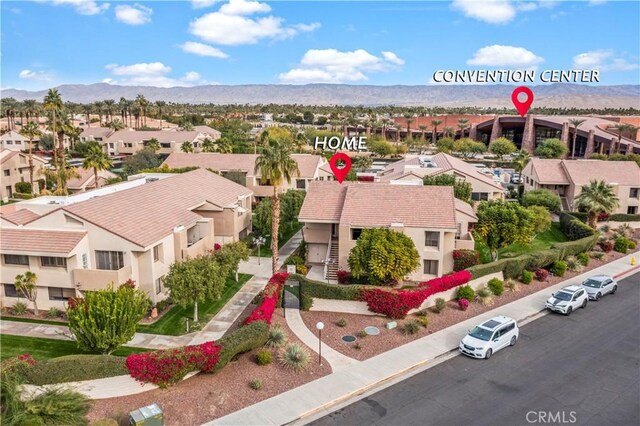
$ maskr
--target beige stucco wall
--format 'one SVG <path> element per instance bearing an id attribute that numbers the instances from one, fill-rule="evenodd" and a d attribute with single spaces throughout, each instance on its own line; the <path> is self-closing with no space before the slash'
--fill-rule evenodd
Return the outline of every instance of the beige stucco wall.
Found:
<path id="1" fill-rule="evenodd" d="M 303 234 L 304 238 L 307 243 L 307 262 L 312 263 L 321 263 L 326 259 L 327 255 L 329 238 L 331 238 L 331 223 L 306 223 L 303 229 Z"/>
<path id="2" fill-rule="evenodd" d="M 30 175 L 29 170 L 28 157 L 23 155 L 16 155 L 4 162 L 1 167 L 2 171 L 0 174 L 0 197 L 5 203 L 9 198 L 9 192 L 7 187 L 10 186 L 13 194 L 16 194 L 15 184 L 19 182 L 30 182 Z M 34 192 L 39 193 L 41 189 L 39 186 L 38 180 L 44 177 L 39 173 L 43 168 L 43 164 L 41 161 L 33 160 L 34 168 L 33 178 L 34 182 Z M 5 170 L 9 170 L 9 176 L 5 176 Z"/>

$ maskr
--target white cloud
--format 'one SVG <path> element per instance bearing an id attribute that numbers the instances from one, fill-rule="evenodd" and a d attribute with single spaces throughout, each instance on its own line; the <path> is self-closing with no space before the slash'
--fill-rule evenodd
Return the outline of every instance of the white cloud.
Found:
<path id="1" fill-rule="evenodd" d="M 486 66 L 496 67 L 500 66 L 525 68 L 534 67 L 544 61 L 544 58 L 537 56 L 532 52 L 524 48 L 520 47 L 501 45 L 494 45 L 484 47 L 476 51 L 471 59 L 467 60 L 467 65 Z"/>
<path id="2" fill-rule="evenodd" d="M 70 6 L 74 8 L 76 12 L 82 15 L 95 15 L 101 13 L 105 11 L 110 7 L 109 3 L 100 2 L 89 0 L 38 0 L 38 2 L 47 3 L 56 6 Z"/>
<path id="3" fill-rule="evenodd" d="M 290 26 L 285 26 L 283 18 L 270 15 L 258 18 L 251 17 L 248 15 L 271 12 L 270 6 L 256 1 L 240 0 L 232 0 L 225 4 L 216 12 L 206 14 L 192 21 L 189 26 L 190 33 L 209 43 L 224 45 L 237 45 L 254 44 L 263 39 L 282 39 L 292 37 L 301 32 L 308 32 L 313 31 L 320 27 L 319 23 L 303 24 L 298 24 Z"/>
<path id="4" fill-rule="evenodd" d="M 596 6 L 604 4 L 608 1 L 604 0 L 589 0 L 589 2 L 588 2 L 590 6 Z"/>
<path id="5" fill-rule="evenodd" d="M 237 0 L 229 0 L 229 2 L 221 6 L 218 12 L 228 15 L 249 15 L 257 13 L 267 13 L 271 11 L 271 7 L 265 3 L 261 3 L 257 1 Z"/>
<path id="6" fill-rule="evenodd" d="M 33 80 L 50 81 L 53 79 L 51 74 L 43 71 L 33 71 L 28 69 L 24 69 L 18 74 L 19 78 L 24 79 Z"/>
<path id="7" fill-rule="evenodd" d="M 178 79 L 169 76 L 172 68 L 160 62 L 154 62 L 152 63 L 141 63 L 129 65 L 108 64 L 105 68 L 111 71 L 112 75 L 123 77 L 119 79 L 106 78 L 101 81 L 110 84 L 150 86 L 159 87 L 174 87 L 178 86 L 185 87 L 207 84 L 215 84 L 202 78 L 200 74 L 194 71 L 190 71 Z"/>
<path id="8" fill-rule="evenodd" d="M 493 24 L 502 24 L 511 21 L 516 15 L 516 9 L 512 3 L 507 0 L 454 0 L 452 4 L 453 8 L 461 11 L 467 16 L 471 18 Z"/>
<path id="9" fill-rule="evenodd" d="M 189 41 L 179 45 L 184 52 L 194 54 L 199 56 L 214 57 L 223 59 L 228 58 L 228 55 L 219 49 L 202 43 Z"/>
<path id="10" fill-rule="evenodd" d="M 219 2 L 221 0 L 192 0 L 192 7 L 195 9 L 207 8 Z"/>
<path id="11" fill-rule="evenodd" d="M 129 25 L 143 25 L 151 22 L 152 9 L 136 3 L 133 6 L 129 5 L 120 5 L 115 7 L 115 15 L 117 20 Z"/>
<path id="12" fill-rule="evenodd" d="M 279 75 L 280 81 L 293 84 L 327 82 L 337 83 L 349 81 L 356 81 L 369 80 L 365 72 L 378 72 L 396 69 L 405 62 L 392 52 L 383 52 L 381 57 L 376 56 L 363 49 L 351 51 L 339 51 L 335 49 L 312 50 L 306 52 L 300 62 L 300 66 Z"/>
<path id="13" fill-rule="evenodd" d="M 594 69 L 606 71 L 628 71 L 638 69 L 640 66 L 637 61 L 632 63 L 621 57 L 616 57 L 615 52 L 611 50 L 594 50 L 579 54 L 573 57 L 573 69 Z"/>

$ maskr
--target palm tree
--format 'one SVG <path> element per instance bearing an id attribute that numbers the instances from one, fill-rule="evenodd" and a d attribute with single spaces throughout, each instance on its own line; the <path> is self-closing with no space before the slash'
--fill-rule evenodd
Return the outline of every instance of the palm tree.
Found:
<path id="1" fill-rule="evenodd" d="M 113 165 L 107 154 L 103 152 L 99 145 L 91 145 L 88 150 L 87 154 L 83 162 L 82 167 L 87 170 L 93 168 L 94 172 L 95 188 L 99 187 L 98 171 L 106 170 L 110 169 Z"/>
<path id="2" fill-rule="evenodd" d="M 97 127 L 102 127 L 102 118 L 105 107 L 105 105 L 103 101 L 97 101 L 93 103 L 95 111 L 95 113 L 96 111 L 99 117 L 99 126 Z"/>
<path id="3" fill-rule="evenodd" d="M 56 112 L 62 110 L 63 106 L 61 97 L 57 89 L 49 89 L 43 101 L 43 105 L 46 110 L 51 111 L 52 115 L 53 150 L 53 156 L 54 166 L 58 168 L 64 168 L 64 156 L 63 149 L 64 151 L 63 141 L 59 141 L 59 154 L 62 158 L 61 165 L 57 159 L 56 150 Z M 59 180 L 57 183 L 60 184 Z"/>
<path id="4" fill-rule="evenodd" d="M 411 125 L 414 120 L 412 115 L 408 113 L 407 113 L 403 115 L 405 119 L 407 124 L 407 139 L 411 139 L 412 138 L 411 131 Z"/>
<path id="5" fill-rule="evenodd" d="M 115 100 L 109 99 L 103 101 L 104 106 L 107 114 L 108 120 L 110 123 L 113 119 L 113 110 L 115 106 Z"/>
<path id="6" fill-rule="evenodd" d="M 150 149 L 155 153 L 160 150 L 161 147 L 159 141 L 155 138 L 151 138 L 146 145 L 146 147 Z"/>
<path id="7" fill-rule="evenodd" d="M 202 152 L 208 153 L 215 152 L 216 148 L 214 141 L 209 138 L 205 138 L 202 143 Z"/>
<path id="8" fill-rule="evenodd" d="M 39 170 L 40 174 L 45 176 L 48 180 L 57 182 L 56 184 L 56 188 L 53 192 L 53 195 L 68 195 L 68 191 L 66 187 L 68 180 L 75 178 L 79 178 L 80 176 L 76 168 L 70 167 L 71 168 L 51 169 L 43 168 Z"/>
<path id="9" fill-rule="evenodd" d="M 23 101 L 23 106 L 26 116 L 27 123 L 28 122 L 35 118 L 35 123 L 38 124 L 38 105 L 36 100 L 32 99 L 27 99 Z"/>
<path id="10" fill-rule="evenodd" d="M 125 128 L 125 124 L 119 119 L 116 119 L 109 122 L 107 127 L 115 131 L 121 130 Z"/>
<path id="11" fill-rule="evenodd" d="M 612 129 L 617 131 L 618 135 L 618 140 L 616 146 L 615 144 L 615 149 L 610 149 L 610 154 L 618 153 L 621 145 L 622 134 L 626 132 L 631 132 L 638 129 L 634 126 L 626 123 L 617 123 L 617 124 L 609 126 L 608 129 Z"/>
<path id="12" fill-rule="evenodd" d="M 580 193 L 576 199 L 575 207 L 579 210 L 583 210 L 587 212 L 589 225 L 595 229 L 597 217 L 600 213 L 610 213 L 619 206 L 619 201 L 614 192 L 613 187 L 604 181 L 591 180 L 589 185 L 583 185 Z"/>
<path id="13" fill-rule="evenodd" d="M 271 239 L 272 261 L 272 271 L 275 275 L 278 269 L 278 251 L 279 221 L 280 213 L 279 188 L 284 181 L 291 182 L 292 176 L 299 176 L 300 172 L 297 163 L 291 157 L 291 147 L 285 142 L 278 139 L 269 139 L 268 143 L 264 147 L 261 154 L 256 159 L 254 174 L 260 174 L 262 180 L 270 182 L 274 190 L 272 202 L 272 228 Z"/>
<path id="14" fill-rule="evenodd" d="M 193 144 L 189 141 L 184 141 L 181 146 L 181 151 L 187 153 L 192 153 L 194 149 Z"/>
<path id="15" fill-rule="evenodd" d="M 160 130 L 162 130 L 162 122 L 163 120 L 162 111 L 166 106 L 166 102 L 162 101 L 156 101 L 155 104 L 158 109 L 158 114 L 160 121 Z"/>
<path id="16" fill-rule="evenodd" d="M 146 126 L 146 109 L 149 104 L 149 102 L 148 102 L 143 94 L 138 94 L 135 101 L 138 106 L 140 110 L 140 114 L 142 118 L 141 123 L 139 123 L 143 126 Z"/>
<path id="17" fill-rule="evenodd" d="M 35 192 L 33 186 L 34 182 L 33 175 L 34 171 L 32 151 L 32 147 L 33 139 L 41 136 L 41 132 L 38 126 L 35 122 L 31 121 L 28 124 L 22 127 L 20 133 L 29 139 L 29 147 L 28 158 L 30 178 L 31 190 L 32 196 Z"/>
<path id="18" fill-rule="evenodd" d="M 362 155 L 364 156 L 358 156 L 354 162 L 354 167 L 359 170 L 365 170 L 371 167 L 373 163 L 373 159 L 371 157 Z"/>
<path id="19" fill-rule="evenodd" d="M 468 125 L 469 120 L 467 119 L 459 119 L 457 125 L 457 126 L 460 130 L 461 136 L 461 138 L 464 138 L 465 134 L 465 130 L 469 127 L 469 123 Z"/>
<path id="20" fill-rule="evenodd" d="M 455 129 L 452 127 L 444 127 L 443 131 L 443 135 L 446 137 L 453 137 L 453 136 L 455 133 Z"/>
<path id="21" fill-rule="evenodd" d="M 215 141 L 214 146 L 214 152 L 225 153 L 232 153 L 233 151 L 233 146 L 230 139 L 227 137 L 222 137 Z"/>
<path id="22" fill-rule="evenodd" d="M 432 127 L 433 125 L 432 138 L 432 145 L 436 146 L 435 145 L 437 141 L 437 134 L 438 126 L 443 123 L 443 121 L 438 119 L 433 119 L 431 122 Z"/>
<path id="23" fill-rule="evenodd" d="M 18 102 L 13 98 L 2 99 L 2 108 L 4 109 L 7 119 L 8 129 L 11 130 L 15 129 L 15 124 L 13 120 L 15 113 L 15 109 L 17 108 Z"/>
<path id="24" fill-rule="evenodd" d="M 523 184 L 522 172 L 530 160 L 530 155 L 526 150 L 521 150 L 516 153 L 513 161 L 514 165 L 514 170 L 519 174 L 518 189 L 518 194 L 521 194 L 521 187 Z"/>
<path id="25" fill-rule="evenodd" d="M 572 159 L 575 158 L 575 149 L 577 137 L 577 133 L 578 127 L 580 127 L 586 120 L 587 119 L 583 119 L 573 118 L 575 119 L 570 119 L 569 122 L 573 127 L 574 131 L 573 132 L 572 156 Z"/>
<path id="26" fill-rule="evenodd" d="M 299 153 L 302 153 L 304 148 L 308 145 L 308 141 L 304 133 L 297 133 L 294 138 L 293 142 Z"/>

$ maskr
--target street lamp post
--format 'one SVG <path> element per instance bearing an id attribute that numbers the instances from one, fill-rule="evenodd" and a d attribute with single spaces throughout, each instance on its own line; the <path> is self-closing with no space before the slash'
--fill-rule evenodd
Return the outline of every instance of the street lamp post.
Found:
<path id="1" fill-rule="evenodd" d="M 318 352 L 319 356 L 318 361 L 320 366 L 322 366 L 321 344 L 321 334 L 322 330 L 324 327 L 324 323 L 322 322 L 318 322 L 316 325 L 316 327 L 318 331 L 319 346 L 319 350 Z"/>
<path id="2" fill-rule="evenodd" d="M 255 239 L 255 241 L 258 247 L 258 264 L 260 265 L 261 263 L 260 248 L 266 241 L 266 237 L 270 236 L 268 235 L 264 235 L 266 236 L 260 236 Z"/>

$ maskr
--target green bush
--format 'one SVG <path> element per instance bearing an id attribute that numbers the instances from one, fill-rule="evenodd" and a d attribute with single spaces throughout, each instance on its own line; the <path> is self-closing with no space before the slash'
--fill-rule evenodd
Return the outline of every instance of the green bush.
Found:
<path id="1" fill-rule="evenodd" d="M 420 324 L 422 327 L 427 328 L 428 326 L 429 321 L 427 317 L 425 316 L 419 316 L 418 315 L 417 320 Z"/>
<path id="2" fill-rule="evenodd" d="M 309 311 L 310 309 L 313 305 L 313 298 L 308 295 L 304 293 L 302 293 L 302 298 L 300 305 L 300 309 L 304 311 Z"/>
<path id="3" fill-rule="evenodd" d="M 513 279 L 507 279 L 504 284 L 505 288 L 507 288 L 511 291 L 514 292 L 518 292 L 520 289 L 519 284 Z"/>
<path id="4" fill-rule="evenodd" d="M 616 252 L 625 253 L 628 251 L 629 247 L 629 240 L 623 237 L 620 237 L 615 240 L 614 245 L 614 249 Z"/>
<path id="5" fill-rule="evenodd" d="M 605 253 L 601 251 L 591 251 L 589 254 L 590 257 L 597 260 L 601 260 L 604 259 L 605 255 Z"/>
<path id="6" fill-rule="evenodd" d="M 27 369 L 23 374 L 24 382 L 36 385 L 41 385 L 70 382 L 77 381 L 90 380 L 129 374 L 128 370 L 125 364 L 125 358 L 116 356 L 106 355 L 70 355 L 50 359 L 45 361 L 41 361 Z"/>
<path id="7" fill-rule="evenodd" d="M 265 346 L 273 348 L 277 348 L 281 347 L 285 345 L 288 339 L 287 335 L 280 325 L 274 325 L 269 328 L 267 340 Z"/>
<path id="8" fill-rule="evenodd" d="M 284 265 L 304 265 L 305 263 L 304 259 L 296 255 L 291 255 L 285 260 Z"/>
<path id="9" fill-rule="evenodd" d="M 244 353 L 264 345 L 269 337 L 269 327 L 267 323 L 263 321 L 256 321 L 242 327 L 217 341 L 218 344 L 222 347 L 219 360 L 213 371 L 218 371 L 224 367 L 230 361 L 239 354 Z"/>
<path id="10" fill-rule="evenodd" d="M 356 285 L 338 285 L 309 280 L 308 278 L 297 274 L 291 276 L 291 279 L 299 281 L 302 293 L 314 298 L 342 300 L 360 300 L 360 295 L 363 290 L 378 288 L 374 286 Z"/>
<path id="11" fill-rule="evenodd" d="M 632 240 L 628 240 L 629 244 L 628 243 L 628 248 L 631 250 L 635 250 L 637 246 L 636 242 Z"/>
<path id="12" fill-rule="evenodd" d="M 15 188 L 16 192 L 30 194 L 31 192 L 31 184 L 28 182 L 18 182 L 15 184 Z"/>
<path id="13" fill-rule="evenodd" d="M 33 197 L 34 196 L 30 193 L 24 193 L 16 192 L 13 194 L 13 198 L 22 199 L 32 199 Z"/>
<path id="14" fill-rule="evenodd" d="M 578 260 L 577 256 L 568 256 L 565 260 L 566 262 L 567 270 L 574 272 L 581 272 L 584 268 L 584 264 L 579 260 Z"/>
<path id="15" fill-rule="evenodd" d="M 61 316 L 62 315 L 62 311 L 59 309 L 55 307 L 51 307 L 47 312 L 47 317 L 50 318 L 57 318 Z"/>
<path id="16" fill-rule="evenodd" d="M 257 353 L 256 358 L 256 363 L 261 366 L 263 366 L 271 364 L 272 360 L 272 353 L 268 350 L 261 350 Z"/>
<path id="17" fill-rule="evenodd" d="M 624 222 L 631 222 L 640 221 L 640 214 L 614 214 L 609 217 L 610 222 L 611 221 Z"/>
<path id="18" fill-rule="evenodd" d="M 529 284 L 532 282 L 533 278 L 533 272 L 526 270 L 525 269 L 522 273 L 521 280 L 524 284 Z"/>
<path id="19" fill-rule="evenodd" d="M 588 266 L 590 260 L 588 254 L 585 252 L 581 252 L 576 255 L 577 260 L 583 265 L 586 266 Z"/>
<path id="20" fill-rule="evenodd" d="M 16 315 L 20 315 L 25 314 L 28 308 L 25 302 L 16 302 L 11 309 L 13 314 Z"/>
<path id="21" fill-rule="evenodd" d="M 585 223 L 586 223 L 588 218 L 588 214 L 585 212 L 581 212 L 573 211 L 575 212 L 571 212 L 570 215 L 576 218 Z"/>
<path id="22" fill-rule="evenodd" d="M 366 331 L 365 330 L 361 330 L 356 333 L 356 335 L 357 337 L 362 339 L 367 337 L 368 335 Z"/>
<path id="23" fill-rule="evenodd" d="M 577 218 L 573 215 L 565 212 L 560 212 L 560 227 L 562 231 L 567 237 L 570 240 L 578 240 L 590 236 L 594 235 L 594 230 L 582 221 Z"/>
<path id="24" fill-rule="evenodd" d="M 490 274 L 503 271 L 505 262 L 505 258 L 497 261 L 484 264 L 476 265 L 466 269 L 472 274 L 474 279 Z"/>
<path id="25" fill-rule="evenodd" d="M 445 299 L 441 298 L 437 298 L 435 301 L 434 310 L 437 313 L 439 313 L 444 310 L 446 306 L 446 302 Z"/>
<path id="26" fill-rule="evenodd" d="M 475 292 L 471 286 L 467 285 L 463 286 L 459 286 L 457 290 L 457 298 L 458 300 L 462 299 L 466 299 L 467 301 L 472 302 L 473 301 L 475 296 Z"/>
<path id="27" fill-rule="evenodd" d="M 526 207 L 535 206 L 541 206 L 546 208 L 550 212 L 560 212 L 561 201 L 559 196 L 555 193 L 549 190 L 545 189 L 535 189 L 537 190 L 532 190 L 525 193 L 522 198 L 522 205 Z"/>
<path id="28" fill-rule="evenodd" d="M 526 268 L 530 270 L 536 270 L 540 268 L 544 268 L 549 265 L 561 258 L 561 254 L 559 250 L 549 249 L 538 251 L 529 254 L 529 261 L 527 264 Z"/>
<path id="29" fill-rule="evenodd" d="M 79 426 L 87 424 L 86 415 L 90 409 L 91 403 L 87 397 L 70 389 L 54 388 L 47 389 L 31 399 L 21 400 L 19 396 L 18 383 L 13 380 L 7 381 L 3 377 L 2 390 L 2 425 L 17 425 L 54 425 Z"/>
<path id="30" fill-rule="evenodd" d="M 343 328 L 347 326 L 347 320 L 344 318 L 340 318 L 336 323 L 337 326 Z"/>
<path id="31" fill-rule="evenodd" d="M 503 271 L 505 278 L 518 278 L 529 264 L 530 258 L 531 257 L 527 254 L 519 256 L 513 258 L 505 259 Z"/>
<path id="32" fill-rule="evenodd" d="M 409 320 L 404 322 L 401 329 L 403 335 L 412 335 L 416 334 L 419 330 L 421 326 L 419 322 L 416 320 Z"/>
<path id="33" fill-rule="evenodd" d="M 298 372 L 304 370 L 308 367 L 310 358 L 308 351 L 300 345 L 296 343 L 293 343 L 288 345 L 285 349 L 280 352 L 279 359 L 280 363 L 286 368 Z"/>
<path id="34" fill-rule="evenodd" d="M 487 284 L 487 286 L 491 291 L 494 295 L 499 296 L 504 293 L 504 282 L 501 280 L 497 278 L 492 278 Z"/>
<path id="35" fill-rule="evenodd" d="M 564 276 L 567 269 L 567 262 L 565 261 L 559 260 L 554 262 L 551 271 L 555 276 L 562 277 Z"/>
<path id="36" fill-rule="evenodd" d="M 305 265 L 296 265 L 296 273 L 301 275 L 306 276 L 309 270 L 309 268 Z"/>
<path id="37" fill-rule="evenodd" d="M 599 235 L 595 234 L 578 240 L 556 243 L 552 244 L 551 248 L 554 249 L 560 250 L 559 258 L 563 258 L 572 255 L 576 255 L 579 253 L 587 251 L 591 249 L 595 245 L 598 240 L 598 236 Z"/>
<path id="38" fill-rule="evenodd" d="M 259 379 L 254 379 L 250 381 L 249 385 L 251 389 L 256 390 L 260 390 L 262 387 L 262 381 Z"/>

